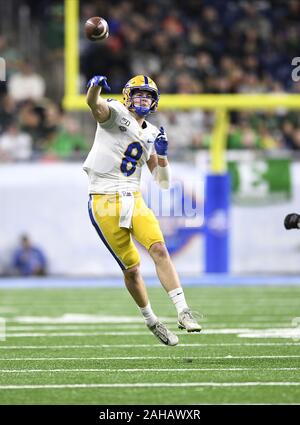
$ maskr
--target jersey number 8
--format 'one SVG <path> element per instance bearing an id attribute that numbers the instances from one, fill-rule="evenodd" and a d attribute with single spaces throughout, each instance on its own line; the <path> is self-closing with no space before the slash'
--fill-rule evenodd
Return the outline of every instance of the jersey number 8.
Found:
<path id="1" fill-rule="evenodd" d="M 141 157 L 143 152 L 143 148 L 139 142 L 133 142 L 128 145 L 128 146 L 124 154 L 120 168 L 123 174 L 125 174 L 127 177 L 131 175 L 135 172 L 136 168 L 137 162 Z"/>

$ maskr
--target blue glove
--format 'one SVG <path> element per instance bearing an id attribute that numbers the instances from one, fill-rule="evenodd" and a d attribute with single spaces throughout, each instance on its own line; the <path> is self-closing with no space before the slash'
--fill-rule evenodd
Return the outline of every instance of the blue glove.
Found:
<path id="1" fill-rule="evenodd" d="M 102 87 L 108 91 L 111 91 L 111 88 L 108 86 L 107 81 L 107 77 L 103 76 L 94 76 L 93 78 L 89 80 L 87 84 L 87 88 L 93 87 L 94 86 L 98 86 Z"/>
<path id="2" fill-rule="evenodd" d="M 154 142 L 155 149 L 157 154 L 159 157 L 162 156 L 166 157 L 167 156 L 168 144 L 167 136 L 163 127 L 160 127 L 160 132 L 156 138 Z"/>

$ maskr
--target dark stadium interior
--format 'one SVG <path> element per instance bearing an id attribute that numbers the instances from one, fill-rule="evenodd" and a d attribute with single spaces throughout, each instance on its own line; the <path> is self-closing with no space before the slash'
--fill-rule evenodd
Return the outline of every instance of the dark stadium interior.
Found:
<path id="1" fill-rule="evenodd" d="M 81 1 L 80 46 L 80 91 L 85 94 L 87 80 L 94 74 L 107 75 L 113 92 L 119 94 L 127 80 L 134 74 L 149 74 L 157 83 L 162 93 L 300 93 L 300 81 L 294 82 L 291 77 L 292 68 L 291 60 L 298 55 L 300 4 L 297 0 L 276 1 L 276 8 L 270 0 L 258 2 L 242 1 L 187 0 L 183 2 L 167 0 L 149 1 L 114 0 L 110 2 L 100 1 Z M 0 116 L 0 161 L 55 160 L 82 159 L 92 144 L 91 122 L 87 112 L 65 113 L 61 106 L 64 88 L 64 7 L 61 1 L 13 0 L 9 2 L 0 2 L 0 56 L 5 58 L 7 65 L 7 84 L 1 83 Z M 279 109 L 274 111 L 232 112 L 227 144 L 228 149 L 293 150 L 298 150 L 300 146 L 300 113 Z M 197 110 L 180 112 L 176 115 L 170 111 L 163 111 L 154 119 L 172 124 L 177 137 L 173 139 L 171 154 L 174 158 L 178 155 L 210 147 L 213 114 Z M 105 43 L 92 43 L 83 36 L 83 25 L 88 16 L 106 16 L 110 29 L 110 36 Z M 29 85 L 20 96 L 20 85 Z M 20 153 L 16 152 L 13 146 L 20 146 Z M 192 127 L 194 132 L 187 131 L 185 127 Z M 22 78 L 31 75 L 30 82 Z"/>

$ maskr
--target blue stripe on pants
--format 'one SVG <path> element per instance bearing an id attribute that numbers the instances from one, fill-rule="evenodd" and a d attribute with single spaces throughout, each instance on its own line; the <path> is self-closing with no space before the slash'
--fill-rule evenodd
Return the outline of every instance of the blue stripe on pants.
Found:
<path id="1" fill-rule="evenodd" d="M 122 262 L 116 255 L 106 240 L 98 224 L 95 219 L 93 214 L 92 203 L 92 197 L 90 194 L 88 206 L 89 214 L 91 221 L 97 232 L 99 236 L 107 248 L 113 256 L 118 263 L 122 270 L 125 270 L 126 268 Z"/>

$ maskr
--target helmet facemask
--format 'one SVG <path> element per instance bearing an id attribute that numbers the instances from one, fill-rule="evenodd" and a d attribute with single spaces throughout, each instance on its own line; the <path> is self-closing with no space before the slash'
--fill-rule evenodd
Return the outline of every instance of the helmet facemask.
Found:
<path id="1" fill-rule="evenodd" d="M 146 116 L 147 114 L 155 112 L 158 106 L 159 96 L 159 92 L 156 85 L 152 79 L 142 75 L 134 77 L 128 81 L 123 90 L 124 102 L 125 106 L 131 111 L 136 113 L 141 116 Z M 152 100 L 150 106 L 144 106 L 142 103 L 143 96 L 141 96 L 140 102 L 137 101 L 135 95 L 136 91 L 141 91 L 146 92 L 151 94 Z"/>
<path id="2" fill-rule="evenodd" d="M 131 89 L 129 97 L 130 101 L 130 105 L 128 109 L 133 111 L 139 115 L 141 116 L 145 116 L 150 113 L 152 112 L 156 105 L 157 101 L 157 97 L 155 92 L 151 90 L 146 89 L 148 90 L 137 88 L 133 88 L 135 89 Z M 144 103 L 143 99 L 147 99 L 147 101 L 148 105 Z M 150 95 L 152 97 L 149 97 L 149 93 Z"/>

